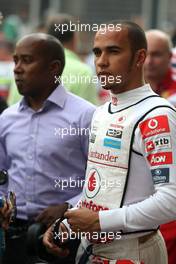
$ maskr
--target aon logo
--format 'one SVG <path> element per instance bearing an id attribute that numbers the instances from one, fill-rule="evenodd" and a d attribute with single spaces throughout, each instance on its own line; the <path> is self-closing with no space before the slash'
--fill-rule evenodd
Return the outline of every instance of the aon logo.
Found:
<path id="1" fill-rule="evenodd" d="M 165 162 L 166 160 L 166 156 L 155 156 L 157 157 L 153 156 L 151 160 L 151 163 L 156 163 Z"/>
<path id="2" fill-rule="evenodd" d="M 148 160 L 151 166 L 161 165 L 166 164 L 172 164 L 172 153 L 170 152 L 159 152 L 161 153 L 151 154 L 148 156 L 147 157 Z"/>

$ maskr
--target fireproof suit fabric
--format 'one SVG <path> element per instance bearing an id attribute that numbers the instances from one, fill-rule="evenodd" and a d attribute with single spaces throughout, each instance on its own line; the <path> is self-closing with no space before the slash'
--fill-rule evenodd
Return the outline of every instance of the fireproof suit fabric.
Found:
<path id="1" fill-rule="evenodd" d="M 176 115 L 174 110 L 166 100 L 161 98 L 156 98 L 158 105 L 163 105 L 153 110 L 143 118 L 136 128 L 132 148 L 129 178 L 125 194 L 123 206 L 120 208 L 108 208 L 111 210 L 100 210 L 99 215 L 101 230 L 104 232 L 119 231 L 123 231 L 124 233 L 133 232 L 132 237 L 137 238 L 146 234 L 145 232 L 137 233 L 143 230 L 156 229 L 158 225 L 168 222 L 176 218 L 176 179 L 175 175 L 176 155 L 176 144 L 175 140 L 176 126 Z M 111 112 L 121 112 L 123 118 L 123 110 L 129 108 L 136 103 L 148 96 L 153 96 L 154 94 L 149 86 L 145 86 L 117 95 L 112 95 L 111 104 Z M 106 191 L 104 199 L 98 205 L 92 196 L 92 203 L 83 201 L 83 205 L 93 210 L 102 207 L 106 207 L 106 199 L 111 193 Z M 123 240 L 129 240 L 127 234 L 118 242 L 119 248 L 115 246 L 112 254 L 119 256 L 125 254 L 130 256 L 131 252 L 125 251 L 125 246 L 122 250 Z M 114 138 L 111 136 L 110 141 L 106 140 L 106 151 L 112 153 L 115 145 L 117 154 L 119 150 L 119 144 L 114 144 Z M 105 157 L 100 155 L 104 152 L 94 155 L 95 162 L 94 166 L 97 167 L 95 163 L 100 164 Z M 114 123 L 118 128 L 115 130 L 119 130 L 121 125 L 123 131 L 123 122 L 125 119 L 118 120 L 114 117 Z M 114 153 L 109 155 L 111 163 L 116 162 Z M 108 247 L 105 245 L 102 252 L 112 248 L 108 243 Z M 100 127 L 105 125 L 104 118 L 100 120 Z M 146 264 L 156 263 L 151 258 L 150 262 L 143 262 Z M 103 118 L 107 113 L 107 109 L 105 106 Z M 166 253 L 162 249 L 160 252 L 161 256 Z M 148 253 L 152 248 L 152 242 L 149 248 L 148 244 Z M 141 113 L 143 110 L 144 104 L 141 104 Z M 119 141 L 123 142 L 123 135 Z M 168 263 L 164 256 L 164 263 Z M 112 205 L 116 198 L 114 197 L 112 201 Z M 99 107 L 94 116 L 100 110 Z M 91 134 L 90 140 L 94 139 Z M 102 141 L 105 143 L 103 136 Z M 98 138 L 100 144 L 101 139 Z M 107 131 L 110 129 L 107 126 Z M 85 184 L 85 189 L 87 188 Z"/>

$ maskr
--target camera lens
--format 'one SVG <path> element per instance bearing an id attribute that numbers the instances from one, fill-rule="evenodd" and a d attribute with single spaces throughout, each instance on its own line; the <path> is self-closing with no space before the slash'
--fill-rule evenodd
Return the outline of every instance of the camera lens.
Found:
<path id="1" fill-rule="evenodd" d="M 1 170 L 0 173 L 0 185 L 2 185 L 8 182 L 8 172 L 5 170 Z"/>

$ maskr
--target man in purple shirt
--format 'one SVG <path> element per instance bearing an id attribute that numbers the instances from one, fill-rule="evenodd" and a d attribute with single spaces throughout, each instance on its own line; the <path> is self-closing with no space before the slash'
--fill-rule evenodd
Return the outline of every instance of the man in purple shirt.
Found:
<path id="1" fill-rule="evenodd" d="M 62 85 L 58 85 L 58 79 L 61 75 L 64 68 L 65 62 L 63 47 L 57 39 L 49 35 L 36 33 L 26 36 L 17 43 L 14 55 L 15 66 L 14 71 L 15 79 L 19 93 L 23 95 L 23 99 L 18 103 L 5 110 L 0 117 L 0 169 L 4 169 L 8 170 L 9 176 L 9 181 L 5 188 L 1 189 L 4 193 L 10 190 L 16 192 L 17 208 L 17 221 L 9 230 L 7 237 L 7 246 L 3 264 L 9 264 L 13 263 L 24 264 L 30 264 L 37 263 L 36 260 L 29 260 L 25 249 L 26 237 L 26 228 L 30 223 L 39 222 L 49 225 L 62 215 L 67 206 L 66 201 L 74 205 L 77 201 L 83 186 L 87 156 L 89 127 L 94 110 L 94 106 L 86 101 L 78 97 L 67 92 Z"/>

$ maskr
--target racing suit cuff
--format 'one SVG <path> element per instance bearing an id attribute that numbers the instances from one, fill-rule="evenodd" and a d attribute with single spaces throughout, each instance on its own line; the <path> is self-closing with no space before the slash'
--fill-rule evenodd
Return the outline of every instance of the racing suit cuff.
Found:
<path id="1" fill-rule="evenodd" d="M 124 207 L 122 208 L 115 209 L 109 210 L 99 211 L 99 219 L 100 223 L 101 231 L 108 232 L 120 231 L 125 229 L 126 224 L 126 208 Z"/>
<path id="2" fill-rule="evenodd" d="M 67 219 L 64 219 L 62 222 L 66 227 L 68 230 L 69 232 L 71 229 L 69 223 L 68 225 Z"/>
<path id="3" fill-rule="evenodd" d="M 70 226 L 66 218 L 61 222 L 66 226 L 66 228 L 70 231 L 71 230 Z M 78 207 L 74 207 L 70 209 L 68 210 L 76 210 L 77 208 Z"/>

